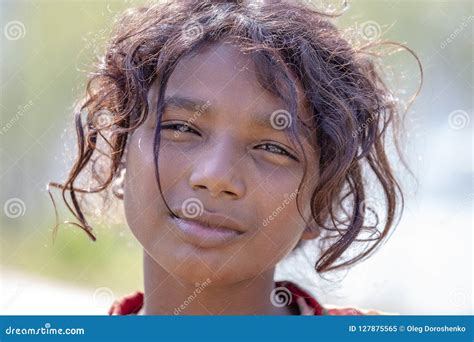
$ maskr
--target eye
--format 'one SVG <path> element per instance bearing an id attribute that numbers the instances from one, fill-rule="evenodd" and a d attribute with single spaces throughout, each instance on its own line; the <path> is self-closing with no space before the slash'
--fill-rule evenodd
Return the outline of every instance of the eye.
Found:
<path id="1" fill-rule="evenodd" d="M 192 133 L 200 136 L 200 134 L 195 130 L 188 125 L 188 124 L 173 123 L 171 124 L 162 125 L 161 128 L 162 130 L 166 129 L 167 130 L 172 130 L 176 132 L 185 133 Z"/>
<path id="2" fill-rule="evenodd" d="M 298 159 L 292 154 L 285 149 L 275 144 L 269 143 L 266 143 L 256 146 L 259 147 L 271 153 L 277 154 L 281 155 L 286 156 L 296 161 L 298 161 Z"/>

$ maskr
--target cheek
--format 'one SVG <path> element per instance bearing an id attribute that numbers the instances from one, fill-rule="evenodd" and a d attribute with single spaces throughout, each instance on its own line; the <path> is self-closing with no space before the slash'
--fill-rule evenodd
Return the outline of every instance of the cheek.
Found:
<path id="1" fill-rule="evenodd" d="M 126 173 L 124 185 L 124 204 L 127 215 L 134 220 L 140 219 L 149 221 L 155 218 L 157 220 L 160 213 L 167 209 L 159 190 L 155 172 L 155 161 L 153 155 L 153 130 L 148 128 L 139 128 L 132 136 L 129 143 L 128 148 L 126 164 Z M 159 171 L 161 188 L 164 198 L 171 192 L 173 187 L 181 177 L 185 166 L 182 158 L 176 157 L 180 155 L 166 147 L 161 147 L 159 155 Z"/>
<path id="2" fill-rule="evenodd" d="M 262 187 L 260 198 L 257 203 L 263 203 L 259 210 L 261 214 L 260 217 L 261 234 L 265 234 L 268 238 L 269 242 L 279 249 L 290 252 L 300 239 L 302 233 L 306 226 L 305 220 L 300 214 L 297 207 L 297 196 L 301 196 L 298 192 L 298 182 L 290 182 L 286 183 L 282 180 L 278 189 L 275 185 L 271 188 Z"/>
<path id="3" fill-rule="evenodd" d="M 127 149 L 126 171 L 124 183 L 124 208 L 128 224 L 136 238 L 141 242 L 146 238 L 146 232 L 138 229 L 142 227 L 148 227 L 153 220 L 156 213 L 156 208 L 161 198 L 159 195 L 158 187 L 155 181 L 153 155 L 150 151 L 147 141 L 147 137 L 138 130 L 131 137 Z"/>
<path id="4" fill-rule="evenodd" d="M 125 189 L 129 195 L 128 198 L 133 199 L 133 203 L 137 200 L 144 199 L 137 194 L 143 194 L 147 195 L 153 193 L 150 188 L 151 184 L 150 183 L 154 177 L 154 163 L 152 151 L 152 147 L 150 145 L 150 137 L 138 131 L 131 136 L 128 147 L 126 165 Z"/>
<path id="5" fill-rule="evenodd" d="M 153 130 L 145 128 L 139 128 L 131 137 L 128 147 L 126 165 L 126 174 L 124 184 L 124 207 L 128 225 L 132 233 L 139 242 L 144 250 L 162 267 L 169 273 L 176 273 L 176 267 L 189 257 L 185 249 L 176 240 L 175 236 L 168 225 L 168 211 L 160 193 L 155 173 L 155 164 L 153 156 Z M 164 168 L 160 168 L 160 178 L 163 196 L 167 199 L 167 170 L 174 166 L 169 164 Z M 160 154 L 160 164 L 162 159 Z"/>
<path id="6" fill-rule="evenodd" d="M 285 255 L 289 254 L 297 244 L 301 238 L 303 232 L 310 221 L 310 209 L 308 205 L 303 205 L 310 202 L 310 194 L 304 186 L 298 190 L 303 173 L 295 172 L 288 172 L 288 170 L 281 170 L 273 173 L 272 176 L 261 180 L 260 185 L 256 191 L 254 201 L 258 206 L 259 225 L 261 228 L 261 234 L 266 236 L 269 244 L 281 251 L 285 251 Z M 297 200 L 300 205 L 298 211 Z"/>

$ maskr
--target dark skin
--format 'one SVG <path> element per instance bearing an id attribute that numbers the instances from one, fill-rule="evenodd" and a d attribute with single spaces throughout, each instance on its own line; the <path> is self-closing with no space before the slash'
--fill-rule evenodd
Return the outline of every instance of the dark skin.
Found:
<path id="1" fill-rule="evenodd" d="M 157 85 L 152 85 L 148 98 L 151 113 L 143 124 L 130 137 L 127 154 L 124 203 L 127 220 L 132 232 L 144 248 L 144 277 L 145 297 L 143 315 L 172 315 L 196 289 L 196 283 L 207 284 L 194 300 L 188 302 L 178 314 L 191 315 L 295 315 L 288 306 L 279 307 L 272 304 L 270 298 L 274 285 L 275 265 L 291 252 L 300 240 L 313 239 L 319 235 L 316 229 L 308 229 L 310 219 L 309 200 L 311 193 L 305 186 L 297 196 L 304 218 L 298 212 L 295 199 L 288 201 L 283 210 L 264 226 L 263 222 L 296 190 L 302 179 L 305 162 L 312 179 L 318 176 L 318 155 L 313 135 L 300 134 L 301 147 L 291 141 L 287 133 L 270 125 L 260 126 L 255 119 L 257 115 L 268 124 L 271 113 L 286 108 L 284 102 L 262 88 L 255 76 L 254 66 L 250 57 L 231 44 L 215 43 L 196 55 L 183 58 L 174 71 L 167 86 L 166 97 L 176 99 L 175 104 L 167 106 L 162 118 L 161 144 L 158 164 L 163 195 L 171 209 L 179 208 L 187 198 L 198 198 L 206 210 L 223 214 L 241 223 L 245 230 L 238 238 L 225 245 L 205 248 L 183 240 L 170 220 L 168 211 L 159 192 L 154 172 L 153 135 L 157 124 L 156 113 Z M 303 120 L 309 119 L 301 89 L 298 87 L 298 103 Z M 183 99 L 208 104 L 204 110 L 192 110 L 183 105 Z M 180 132 L 175 124 L 187 124 L 190 129 Z"/>

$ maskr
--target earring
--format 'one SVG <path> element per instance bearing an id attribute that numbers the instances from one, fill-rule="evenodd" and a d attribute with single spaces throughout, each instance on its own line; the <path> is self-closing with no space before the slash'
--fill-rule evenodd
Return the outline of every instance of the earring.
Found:
<path id="1" fill-rule="evenodd" d="M 123 187 L 124 179 L 126 171 L 126 168 L 125 168 L 122 163 L 118 171 L 118 177 L 114 180 L 111 188 L 112 192 L 118 199 L 122 200 L 124 192 Z"/>

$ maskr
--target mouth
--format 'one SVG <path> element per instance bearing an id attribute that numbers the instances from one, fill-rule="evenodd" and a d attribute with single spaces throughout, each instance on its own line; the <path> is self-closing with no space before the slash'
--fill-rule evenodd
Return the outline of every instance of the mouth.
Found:
<path id="1" fill-rule="evenodd" d="M 206 216 L 200 216 L 196 218 L 184 218 L 180 216 L 177 217 L 170 214 L 170 218 L 173 224 L 178 228 L 177 231 L 180 237 L 184 240 L 202 248 L 212 248 L 228 244 L 242 236 L 244 232 L 234 224 L 232 226 L 224 224 L 226 220 L 217 221 L 213 218 L 214 221 L 219 223 L 211 223 L 205 219 Z"/>

